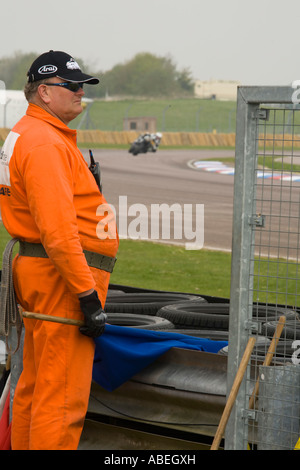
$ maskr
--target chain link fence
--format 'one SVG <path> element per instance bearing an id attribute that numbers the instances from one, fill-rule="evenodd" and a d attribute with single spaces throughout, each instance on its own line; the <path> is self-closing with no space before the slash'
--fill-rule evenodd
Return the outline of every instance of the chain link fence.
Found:
<path id="1" fill-rule="evenodd" d="M 300 111 L 298 103 L 293 103 L 294 89 L 287 87 L 242 87 L 238 90 L 233 238 L 228 369 L 228 391 L 232 384 L 245 347 L 250 336 L 254 336 L 256 341 L 252 356 L 226 430 L 225 442 L 227 450 L 293 450 L 297 444 L 300 434 L 300 280 L 299 274 L 300 244 Z"/>

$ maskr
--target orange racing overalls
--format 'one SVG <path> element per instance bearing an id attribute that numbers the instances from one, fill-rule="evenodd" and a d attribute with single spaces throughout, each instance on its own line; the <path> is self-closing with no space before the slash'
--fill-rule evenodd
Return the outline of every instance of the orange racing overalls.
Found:
<path id="1" fill-rule="evenodd" d="M 30 257 L 17 255 L 13 265 L 14 286 L 18 302 L 24 310 L 78 319 L 83 319 L 77 294 L 95 288 L 104 308 L 110 275 L 107 271 L 88 266 L 82 249 L 115 257 L 118 247 L 118 238 L 113 214 L 98 187 L 76 143 L 76 132 L 38 106 L 29 104 L 26 114 L 14 127 L 4 143 L 0 158 L 0 191 L 1 213 L 4 224 L 11 237 L 33 243 L 42 243 L 49 258 Z M 12 435 L 12 450 L 37 449 L 55 450 L 77 449 L 88 405 L 94 354 L 94 342 L 92 338 L 82 335 L 77 327 L 68 325 L 24 318 L 25 333 L 23 357 L 23 370 L 17 385 L 13 402 Z"/>

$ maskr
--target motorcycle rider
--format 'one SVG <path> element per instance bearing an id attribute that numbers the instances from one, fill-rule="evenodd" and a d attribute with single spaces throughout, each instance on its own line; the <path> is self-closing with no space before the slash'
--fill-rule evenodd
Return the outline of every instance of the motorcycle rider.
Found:
<path id="1" fill-rule="evenodd" d="M 160 142 L 162 138 L 162 134 L 159 132 L 155 133 L 145 133 L 140 135 L 131 145 L 130 150 L 129 148 L 129 153 L 134 153 L 132 154 L 136 155 L 139 153 L 146 153 L 149 151 L 156 152 L 159 146 Z"/>

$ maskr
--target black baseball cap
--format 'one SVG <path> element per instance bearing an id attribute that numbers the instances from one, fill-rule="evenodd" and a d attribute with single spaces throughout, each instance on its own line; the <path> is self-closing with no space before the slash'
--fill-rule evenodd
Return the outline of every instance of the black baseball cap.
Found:
<path id="1" fill-rule="evenodd" d="M 90 84 L 96 84 L 100 83 L 98 79 L 82 72 L 78 64 L 73 57 L 66 53 L 61 51 L 56 51 L 50 50 L 50 51 L 42 54 L 33 62 L 27 73 L 28 82 L 33 82 L 47 78 L 53 77 L 57 77 L 68 81 L 77 83 L 82 82 Z"/>

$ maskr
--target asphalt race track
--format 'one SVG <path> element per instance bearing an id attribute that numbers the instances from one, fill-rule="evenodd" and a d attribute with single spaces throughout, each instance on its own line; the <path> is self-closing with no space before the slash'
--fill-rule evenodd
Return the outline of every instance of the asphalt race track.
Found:
<path id="1" fill-rule="evenodd" d="M 189 164 L 193 161 L 220 158 L 227 156 L 234 156 L 234 150 L 163 150 L 159 149 L 157 153 L 140 154 L 136 156 L 129 154 L 127 150 L 93 149 L 95 160 L 100 162 L 104 195 L 109 203 L 114 205 L 118 212 L 120 197 L 126 197 L 128 207 L 134 204 L 143 204 L 150 210 L 151 204 L 171 204 L 189 205 L 195 210 L 196 205 L 204 205 L 204 248 L 231 251 L 232 235 L 233 189 L 234 176 L 230 175 L 223 175 L 212 172 L 206 172 L 192 168 Z M 195 231 L 199 221 L 195 213 L 191 216 Z M 187 241 L 173 238 L 172 243 L 184 243 Z M 88 162 L 88 150 L 85 149 L 81 151 Z"/>

